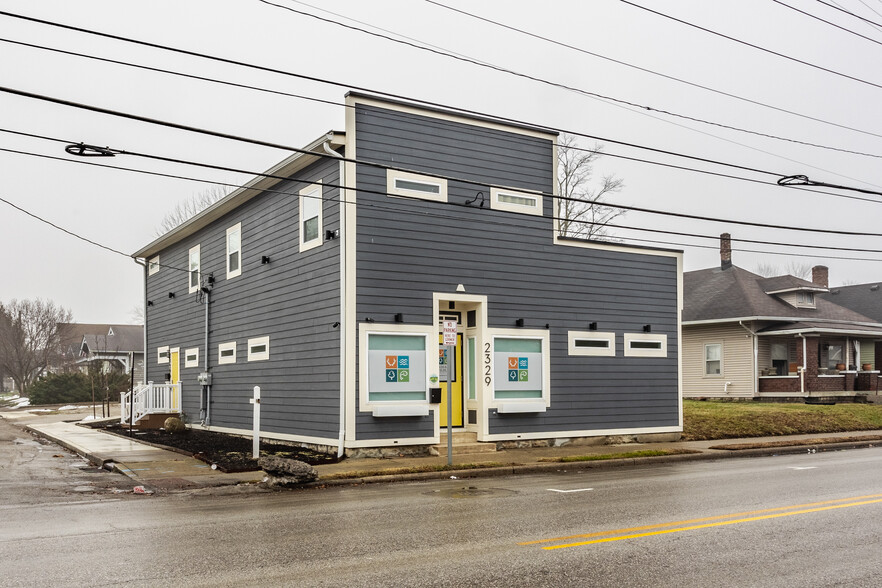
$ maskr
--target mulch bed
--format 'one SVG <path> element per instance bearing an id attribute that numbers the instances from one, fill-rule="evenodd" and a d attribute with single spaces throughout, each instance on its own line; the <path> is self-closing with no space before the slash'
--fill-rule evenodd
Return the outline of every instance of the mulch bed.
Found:
<path id="1" fill-rule="evenodd" d="M 143 430 L 134 429 L 133 434 L 135 440 L 174 449 L 216 466 L 225 473 L 260 470 L 257 460 L 252 458 L 252 438 L 198 429 L 188 429 L 184 432 L 172 434 L 163 429 Z M 273 455 L 279 457 L 294 459 L 313 465 L 337 463 L 336 456 L 314 451 L 307 448 L 276 441 L 260 440 L 260 456 Z M 129 427 L 117 423 L 101 424 L 99 428 L 125 437 L 129 437 Z"/>

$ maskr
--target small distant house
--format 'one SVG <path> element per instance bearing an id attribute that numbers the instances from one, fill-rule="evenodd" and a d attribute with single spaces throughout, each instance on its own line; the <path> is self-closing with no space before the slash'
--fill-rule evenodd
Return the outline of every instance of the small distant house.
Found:
<path id="1" fill-rule="evenodd" d="M 732 264 L 730 235 L 721 236 L 721 266 L 684 273 L 683 344 L 683 392 L 685 397 L 783 398 L 849 397 L 877 392 L 879 383 L 875 349 L 882 335 L 882 319 L 868 316 L 839 304 L 839 298 L 829 295 L 828 269 L 823 266 L 813 267 L 812 282 L 787 275 L 768 278 L 757 275 Z"/>
<path id="2" fill-rule="evenodd" d="M 134 380 L 142 383 L 144 375 L 144 326 L 138 325 L 67 323 L 59 323 L 58 327 L 61 338 L 61 357 L 62 369 L 73 369 L 85 371 L 92 365 L 105 372 L 116 371 L 129 374 L 134 364 Z"/>
<path id="3" fill-rule="evenodd" d="M 555 216 L 556 134 L 545 129 L 352 93 L 346 97 L 346 132 L 329 132 L 134 255 L 146 261 L 147 385 L 135 395 L 145 415 L 179 405 L 193 426 L 250 435 L 255 387 L 260 387 L 261 435 L 356 455 L 372 449 L 423 452 L 439 442 L 448 425 L 480 444 L 565 442 L 576 437 L 681 432 L 682 426 L 679 368 L 682 252 L 560 237 Z M 442 321 L 452 321 L 457 332 L 451 352 L 440 344 Z M 144 399 L 162 397 L 167 406 L 147 406 Z"/>
<path id="4" fill-rule="evenodd" d="M 880 283 L 877 282 L 831 288 L 828 292 L 820 294 L 822 298 L 871 318 L 876 321 L 882 323 L 882 291 L 880 291 Z M 861 364 L 863 364 L 872 357 L 874 366 L 882 367 L 882 339 L 878 339 L 875 343 L 872 356 L 869 350 L 862 350 Z"/>

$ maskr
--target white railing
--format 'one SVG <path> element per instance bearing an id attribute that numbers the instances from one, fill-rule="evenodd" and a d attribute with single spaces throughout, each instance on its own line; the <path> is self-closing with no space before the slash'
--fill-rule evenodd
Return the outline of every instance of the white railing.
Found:
<path id="1" fill-rule="evenodd" d="M 140 420 L 150 414 L 163 413 L 181 413 L 180 384 L 156 384 L 149 382 L 145 384 L 138 384 L 133 391 L 121 393 L 121 424 L 128 424 L 130 413 L 132 417 L 132 424 L 136 424 Z"/>

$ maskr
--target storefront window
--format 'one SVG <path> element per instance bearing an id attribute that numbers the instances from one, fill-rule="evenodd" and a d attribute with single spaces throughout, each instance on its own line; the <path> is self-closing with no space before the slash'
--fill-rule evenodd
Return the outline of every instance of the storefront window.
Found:
<path id="1" fill-rule="evenodd" d="M 494 344 L 495 399 L 534 399 L 543 397 L 542 389 L 543 377 L 543 357 L 542 340 L 537 338 L 519 338 L 495 337 Z"/>
<path id="2" fill-rule="evenodd" d="M 426 364 L 426 335 L 368 333 L 368 400 L 372 402 L 379 401 L 427 401 L 427 389 L 425 368 Z"/>

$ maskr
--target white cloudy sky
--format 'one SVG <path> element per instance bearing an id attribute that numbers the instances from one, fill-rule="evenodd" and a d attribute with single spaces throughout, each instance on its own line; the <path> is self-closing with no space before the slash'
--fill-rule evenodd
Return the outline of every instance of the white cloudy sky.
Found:
<path id="1" fill-rule="evenodd" d="M 882 28 L 811 0 L 634 2 L 751 44 L 830 70 L 825 72 L 690 27 L 618 0 L 439 2 L 615 60 L 806 116 L 800 117 L 677 82 L 496 26 L 424 1 L 274 0 L 276 4 L 440 48 L 557 84 L 686 116 L 790 139 L 874 155 L 859 155 L 767 138 L 636 108 L 408 47 L 252 0 L 187 0 L 142 2 L 45 0 L 0 0 L 0 11 L 27 16 L 330 80 L 330 85 L 198 59 L 0 15 L 0 86 L 285 145 L 303 146 L 327 130 L 344 128 L 342 106 L 194 80 L 8 43 L 22 42 L 339 102 L 348 87 L 362 87 L 605 138 L 606 152 L 769 181 L 775 178 L 614 144 L 614 140 L 828 183 L 881 191 L 882 100 Z M 231 183 L 245 182 L 246 176 L 126 156 L 86 160 L 66 156 L 61 143 L 10 134 L 14 131 L 261 172 L 286 156 L 286 152 L 192 134 L 0 92 L 0 171 L 0 197 L 82 236 L 129 254 L 151 241 L 165 212 L 210 184 L 109 169 L 121 166 Z M 718 218 L 799 227 L 882 234 L 880 197 L 829 188 L 822 194 L 724 178 L 609 157 L 596 168 L 597 176 L 612 172 L 626 181 L 617 203 Z M 142 299 L 142 271 L 133 261 L 72 238 L 0 202 L 0 246 L 3 252 L 0 299 L 44 297 L 68 307 L 80 322 L 127 322 Z M 792 263 L 829 265 L 832 284 L 882 281 L 882 253 L 803 249 L 735 243 L 734 263 L 753 271 L 760 262 L 785 268 Z M 736 238 L 882 251 L 882 238 L 871 236 L 839 236 L 631 213 L 620 220 L 629 226 L 714 236 L 727 230 Z M 648 238 L 684 250 L 687 271 L 719 263 L 715 240 L 618 230 L 625 242 Z M 844 10 L 882 24 L 881 0 L 837 0 Z M 807 17 L 786 6 L 809 12 L 847 30 Z M 52 156 L 72 162 L 11 153 L 8 149 Z"/>

